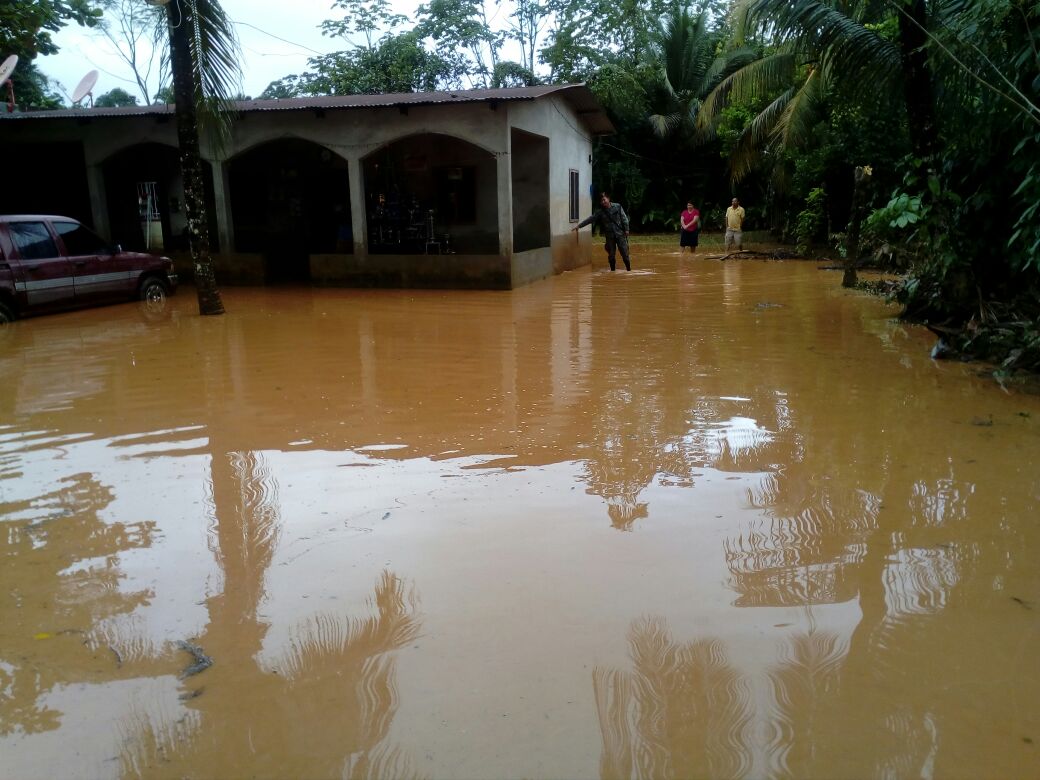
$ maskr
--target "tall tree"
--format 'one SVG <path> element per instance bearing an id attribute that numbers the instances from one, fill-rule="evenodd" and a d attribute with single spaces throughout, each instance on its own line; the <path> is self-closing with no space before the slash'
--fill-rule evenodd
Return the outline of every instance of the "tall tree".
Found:
<path id="1" fill-rule="evenodd" d="M 774 161 L 780 159 L 782 151 L 794 149 L 807 139 L 831 89 L 851 98 L 878 103 L 890 102 L 893 109 L 907 108 L 905 101 L 892 100 L 900 92 L 901 54 L 899 46 L 884 35 L 878 24 L 890 15 L 866 0 L 840 4 L 819 0 L 742 0 L 737 7 L 737 41 L 768 33 L 771 45 L 764 55 L 724 79 L 707 98 L 700 121 L 702 127 L 716 120 L 730 100 L 749 102 L 767 96 L 772 101 L 750 122 L 735 150 L 731 168 L 737 180 L 748 174 L 763 150 L 771 150 Z"/>
<path id="2" fill-rule="evenodd" d="M 152 96 L 163 85 L 163 65 L 168 64 L 167 41 L 162 11 L 145 0 L 98 0 L 105 12 L 96 28 L 107 41 L 112 50 L 128 67 L 145 105 L 152 103 Z"/>
<path id="3" fill-rule="evenodd" d="M 552 0 L 547 0 L 546 7 L 553 20 L 546 36 L 548 43 L 541 51 L 542 61 L 550 68 L 550 80 L 555 82 L 579 80 L 593 74 L 598 67 L 609 63 L 632 69 L 649 59 L 659 20 L 672 4 L 667 0 Z"/>
<path id="4" fill-rule="evenodd" d="M 465 75 L 472 84 L 487 87 L 491 86 L 503 40 L 503 32 L 491 30 L 483 0 L 431 0 L 417 9 L 421 20 L 415 29 L 421 37 L 430 37 L 436 42 L 436 52 L 446 60 L 453 60 L 462 52 L 469 60 Z"/>
<path id="5" fill-rule="evenodd" d="M 737 48 L 722 56 L 715 55 L 721 44 L 720 37 L 708 31 L 706 13 L 693 14 L 687 1 L 676 0 L 661 22 L 653 41 L 653 48 L 660 74 L 663 97 L 658 111 L 650 115 L 651 126 L 658 135 L 664 137 L 678 134 L 692 140 L 696 118 L 702 100 L 725 75 L 755 58 L 753 52 L 746 48 Z"/>
<path id="6" fill-rule="evenodd" d="M 548 22 L 549 12 L 548 3 L 543 0 L 514 0 L 512 12 L 508 18 L 509 37 L 519 44 L 521 55 L 521 63 L 531 74 L 535 72 L 538 41 Z"/>
<path id="7" fill-rule="evenodd" d="M 377 94 L 407 92 L 431 91 L 440 88 L 457 88 L 460 82 L 457 64 L 425 49 L 417 32 L 412 31 L 396 35 L 387 33 L 374 47 L 361 46 L 351 51 L 337 52 L 309 59 L 310 70 L 302 74 L 288 76 L 271 83 L 260 96 L 263 100 L 318 95 Z"/>
<path id="8" fill-rule="evenodd" d="M 324 35 L 340 37 L 352 43 L 353 36 L 359 35 L 365 38 L 365 47 L 370 51 L 374 50 L 384 34 L 393 31 L 408 20 L 404 15 L 392 12 L 389 0 L 335 0 L 331 10 L 341 9 L 345 15 L 340 19 L 324 21 L 319 27 Z"/>
<path id="9" fill-rule="evenodd" d="M 94 102 L 94 106 L 99 107 L 121 107 L 137 105 L 137 98 L 121 88 L 117 87 L 99 96 Z"/>
<path id="10" fill-rule="evenodd" d="M 240 89 L 239 50 L 232 22 L 216 0 L 172 0 L 166 7 L 179 148 L 184 188 L 184 204 L 200 315 L 224 314 L 224 308 L 216 283 L 210 247 L 205 188 L 203 184 L 199 132 L 200 115 L 216 139 L 226 133 L 231 97 Z"/>

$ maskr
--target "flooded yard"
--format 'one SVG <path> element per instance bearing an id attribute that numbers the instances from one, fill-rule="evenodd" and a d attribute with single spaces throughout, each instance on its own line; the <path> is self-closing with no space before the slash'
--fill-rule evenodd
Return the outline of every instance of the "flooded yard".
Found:
<path id="1" fill-rule="evenodd" d="M 18 322 L 0 331 L 0 775 L 15 778 L 405 778 L 1022 778 L 1040 775 L 1040 397 L 1006 392 L 971 365 L 931 362 L 929 332 L 896 322 L 882 301 L 839 289 L 840 276 L 806 263 L 716 262 L 636 249 L 633 274 L 586 268 L 512 292 L 225 289 L 226 317 L 199 318 L 192 289 L 183 290 L 160 317 L 131 304 Z"/>

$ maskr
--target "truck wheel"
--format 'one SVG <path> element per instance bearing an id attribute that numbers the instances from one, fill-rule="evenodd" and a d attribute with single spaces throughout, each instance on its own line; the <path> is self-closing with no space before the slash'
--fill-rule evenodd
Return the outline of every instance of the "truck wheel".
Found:
<path id="1" fill-rule="evenodd" d="M 167 289 L 165 284 L 161 281 L 153 277 L 145 280 L 142 284 L 140 290 L 140 299 L 148 303 L 157 304 L 161 304 L 165 303 L 167 296 Z"/>
<path id="2" fill-rule="evenodd" d="M 0 303 L 0 324 L 3 324 L 13 322 L 16 318 L 13 309 L 3 303 Z"/>

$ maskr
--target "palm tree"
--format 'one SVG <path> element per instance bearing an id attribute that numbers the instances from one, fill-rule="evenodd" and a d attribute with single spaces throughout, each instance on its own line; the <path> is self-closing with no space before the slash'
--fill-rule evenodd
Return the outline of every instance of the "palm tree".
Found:
<path id="1" fill-rule="evenodd" d="M 730 100 L 746 101 L 768 95 L 775 98 L 747 127 L 730 163 L 733 177 L 738 180 L 749 172 L 760 154 L 797 148 L 807 137 L 830 92 L 835 91 L 872 105 L 889 101 L 892 112 L 906 112 L 910 144 L 921 165 L 929 166 L 938 147 L 938 128 L 932 68 L 928 60 L 930 16 L 940 19 L 952 9 L 935 2 L 930 15 L 926 0 L 891 0 L 883 5 L 860 0 L 840 4 L 829 0 L 741 0 L 736 10 L 738 41 L 745 33 L 768 32 L 775 46 L 768 54 L 722 80 L 705 101 L 698 123 L 701 130 L 708 130 Z M 879 23 L 894 19 L 898 32 L 893 41 L 883 34 Z"/>
<path id="2" fill-rule="evenodd" d="M 218 138 L 226 137 L 232 99 L 240 87 L 239 50 L 233 24 L 216 0 L 172 0 L 166 8 L 170 42 L 170 61 L 175 99 L 178 140 L 184 186 L 184 201 L 200 314 L 213 315 L 225 313 L 216 283 L 210 249 L 205 190 L 203 185 L 199 135 L 200 117 Z"/>
<path id="3" fill-rule="evenodd" d="M 708 32 L 704 13 L 693 15 L 687 0 L 676 0 L 653 37 L 653 44 L 661 74 L 661 84 L 664 94 L 663 110 L 649 116 L 650 123 L 657 136 L 666 137 L 679 133 L 688 138 L 692 138 L 696 119 L 703 97 L 709 93 L 724 76 L 752 59 L 753 53 L 747 48 L 738 48 L 723 56 L 716 56 L 717 36 Z"/>

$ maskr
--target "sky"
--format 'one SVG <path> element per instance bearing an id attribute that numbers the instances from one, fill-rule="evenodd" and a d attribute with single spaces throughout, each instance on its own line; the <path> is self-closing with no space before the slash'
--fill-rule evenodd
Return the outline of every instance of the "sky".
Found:
<path id="1" fill-rule="evenodd" d="M 270 82 L 289 74 L 300 73 L 307 69 L 307 59 L 315 55 L 349 48 L 345 40 L 323 37 L 318 27 L 323 20 L 338 16 L 331 10 L 332 0 L 222 0 L 223 8 L 236 23 L 243 56 L 243 93 L 257 97 Z M 92 93 L 98 96 L 118 86 L 141 98 L 127 65 L 113 53 L 111 44 L 98 33 L 74 24 L 61 29 L 53 38 L 60 49 L 58 54 L 37 58 L 36 63 L 42 72 L 62 85 L 66 93 L 71 93 L 82 77 L 90 70 L 97 69 L 100 75 Z M 416 4 L 405 0 L 392 0 L 397 11 L 414 17 Z"/>

